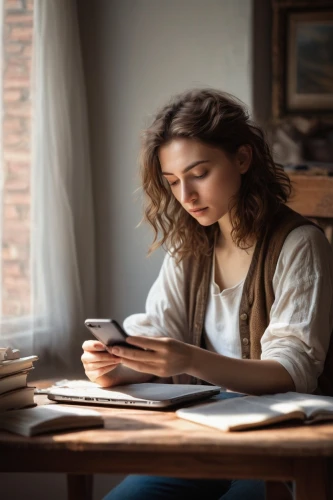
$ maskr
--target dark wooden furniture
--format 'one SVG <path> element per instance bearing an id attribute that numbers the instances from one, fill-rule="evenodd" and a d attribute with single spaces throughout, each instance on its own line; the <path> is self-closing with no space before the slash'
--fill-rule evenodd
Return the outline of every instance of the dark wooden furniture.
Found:
<path id="1" fill-rule="evenodd" d="M 322 175 L 310 175 L 290 174 L 289 176 L 292 182 L 294 193 L 288 204 L 291 208 L 305 216 L 315 220 L 318 224 L 322 226 L 329 241 L 333 246 L 333 177 Z"/>
<path id="2" fill-rule="evenodd" d="M 96 429 L 26 438 L 4 432 L 0 432 L 0 472 L 45 472 L 66 473 L 68 477 L 68 499 L 73 500 L 91 499 L 92 485 L 92 475 L 96 473 L 117 474 L 138 473 L 185 477 L 224 478 L 258 478 L 270 481 L 296 481 L 296 500 L 331 499 L 328 487 L 328 469 L 333 452 L 333 423 L 314 426 L 281 427 L 272 429 L 230 433 L 224 433 L 177 418 L 173 411 L 165 411 L 111 408 L 99 409 L 105 419 L 105 429 Z M 36 396 L 39 403 L 48 403 L 46 396 Z"/>
<path id="3" fill-rule="evenodd" d="M 312 175 L 288 174 L 291 180 L 295 191 L 294 195 L 289 202 L 289 206 L 303 215 L 312 217 L 325 218 L 323 219 L 333 218 L 333 177 L 322 175 Z"/>

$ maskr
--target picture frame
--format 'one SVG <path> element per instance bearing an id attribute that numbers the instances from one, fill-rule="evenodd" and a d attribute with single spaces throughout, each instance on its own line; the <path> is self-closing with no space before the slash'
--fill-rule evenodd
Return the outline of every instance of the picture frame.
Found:
<path id="1" fill-rule="evenodd" d="M 279 119 L 289 115 L 305 115 L 317 116 L 327 114 L 333 115 L 333 0 L 273 0 L 273 27 L 272 110 L 273 119 Z"/>

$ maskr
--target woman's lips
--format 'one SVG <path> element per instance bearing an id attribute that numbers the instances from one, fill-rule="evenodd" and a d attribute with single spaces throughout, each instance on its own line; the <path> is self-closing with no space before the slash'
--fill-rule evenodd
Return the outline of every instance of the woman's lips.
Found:
<path id="1" fill-rule="evenodd" d="M 190 214 L 197 217 L 198 216 L 203 215 L 208 208 L 209 207 L 205 207 L 205 208 L 190 210 L 189 212 L 192 213 Z"/>

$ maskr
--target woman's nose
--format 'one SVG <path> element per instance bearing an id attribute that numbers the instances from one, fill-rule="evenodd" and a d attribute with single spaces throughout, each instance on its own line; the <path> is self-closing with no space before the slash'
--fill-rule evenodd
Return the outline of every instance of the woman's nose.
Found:
<path id="1" fill-rule="evenodd" d="M 181 194 L 181 200 L 180 200 L 182 204 L 185 204 L 195 200 L 197 196 L 195 192 L 191 188 L 191 186 L 184 184 L 182 185 Z"/>

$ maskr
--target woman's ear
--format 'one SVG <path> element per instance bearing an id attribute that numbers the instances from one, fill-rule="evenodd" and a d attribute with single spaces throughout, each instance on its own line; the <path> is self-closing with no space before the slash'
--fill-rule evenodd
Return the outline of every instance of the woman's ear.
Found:
<path id="1" fill-rule="evenodd" d="M 237 152 L 237 159 L 239 167 L 239 173 L 241 174 L 245 174 L 248 170 L 251 164 L 252 160 L 252 148 L 250 145 L 246 144 L 241 146 L 240 146 Z"/>

